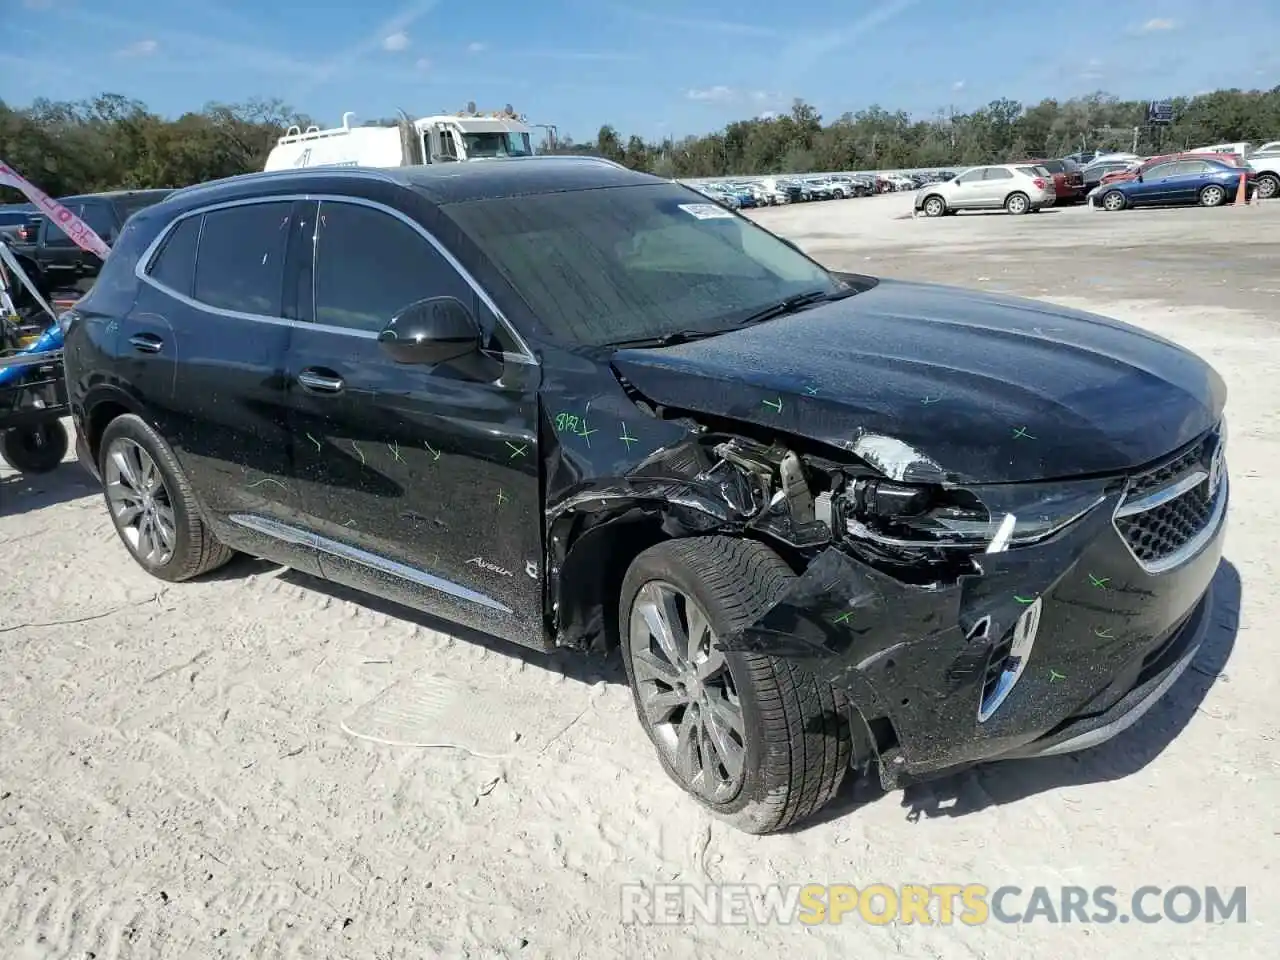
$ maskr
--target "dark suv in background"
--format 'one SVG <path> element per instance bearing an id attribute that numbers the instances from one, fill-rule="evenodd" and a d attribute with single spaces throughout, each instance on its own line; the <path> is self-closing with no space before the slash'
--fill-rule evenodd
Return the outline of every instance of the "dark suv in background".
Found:
<path id="1" fill-rule="evenodd" d="M 38 211 L 33 211 L 22 234 L 11 241 L 10 246 L 24 270 L 45 296 L 55 290 L 77 288 L 82 292 L 88 289 L 99 272 L 102 263 L 98 256 L 82 249 L 55 223 Z M 166 198 L 173 191 L 165 189 L 109 192 L 58 198 L 60 203 L 82 220 L 110 246 L 114 243 L 125 223 L 132 214 Z"/>
<path id="2" fill-rule="evenodd" d="M 548 157 L 382 170 L 322 168 L 247 176 L 183 190 L 129 220 L 91 293 L 64 316 L 69 391 L 82 461 L 102 478 L 107 508 L 125 547 L 148 572 L 173 582 L 201 575 L 243 550 L 537 649 L 620 650 L 639 716 L 667 773 L 709 809 L 745 831 L 770 832 L 811 815 L 833 796 L 845 773 L 878 773 L 886 788 L 990 758 L 1063 753 L 1106 741 L 1147 710 L 1190 663 L 1204 634 L 1227 511 L 1223 381 L 1201 360 L 1165 340 L 1113 320 L 1014 298 L 828 271 L 793 246 L 688 188 L 592 158 Z"/>

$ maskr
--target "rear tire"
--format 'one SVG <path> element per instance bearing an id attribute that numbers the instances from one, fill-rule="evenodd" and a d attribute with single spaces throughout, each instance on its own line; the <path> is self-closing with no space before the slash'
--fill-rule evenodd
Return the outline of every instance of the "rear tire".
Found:
<path id="1" fill-rule="evenodd" d="M 796 577 L 776 553 L 757 541 L 715 536 L 667 541 L 640 553 L 625 576 L 620 599 L 619 623 L 623 660 L 639 717 L 668 775 L 712 813 L 746 833 L 772 833 L 813 815 L 833 798 L 849 765 L 852 748 L 845 697 L 791 661 L 757 653 L 717 650 L 719 641 L 752 623 L 780 599 Z M 668 627 L 674 640 L 672 656 L 656 641 Z"/>
<path id="2" fill-rule="evenodd" d="M 220 543 L 204 522 L 189 483 L 167 443 L 150 425 L 134 414 L 125 414 L 108 423 L 100 439 L 98 459 L 108 511 L 120 538 L 135 560 L 150 574 L 170 582 L 184 581 L 222 567 L 234 556 L 234 552 Z"/>
<path id="3" fill-rule="evenodd" d="M 1222 187 L 1216 184 L 1209 184 L 1201 189 L 1198 197 L 1198 201 L 1201 206 L 1208 207 L 1216 207 L 1221 205 L 1227 200 L 1227 191 Z"/>
<path id="4" fill-rule="evenodd" d="M 1030 209 L 1030 201 L 1026 194 L 1020 192 L 1016 192 L 1009 195 L 1004 203 L 1004 207 L 1007 212 L 1012 215 L 1022 215 L 1027 213 Z"/>
<path id="5" fill-rule="evenodd" d="M 61 464 L 69 449 L 69 439 L 63 424 L 57 420 L 36 425 L 10 428 L 0 431 L 0 457 L 19 473 L 28 474 L 41 474 L 51 472 Z"/>
<path id="6" fill-rule="evenodd" d="M 1280 195 L 1280 176 L 1274 173 L 1266 172 L 1258 175 L 1256 180 L 1255 195 L 1256 200 L 1272 199 Z"/>

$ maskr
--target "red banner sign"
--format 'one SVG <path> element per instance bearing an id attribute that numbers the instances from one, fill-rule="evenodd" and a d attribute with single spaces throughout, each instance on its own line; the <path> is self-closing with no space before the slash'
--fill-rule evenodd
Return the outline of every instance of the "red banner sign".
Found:
<path id="1" fill-rule="evenodd" d="M 34 204 L 78 246 L 105 261 L 110 251 L 108 245 L 85 223 L 70 210 L 46 194 L 0 160 L 0 185 L 10 186 L 20 191 Z"/>

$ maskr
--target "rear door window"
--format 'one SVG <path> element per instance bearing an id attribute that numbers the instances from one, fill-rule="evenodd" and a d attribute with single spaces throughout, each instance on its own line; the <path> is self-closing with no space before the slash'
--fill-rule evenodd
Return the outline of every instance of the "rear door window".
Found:
<path id="1" fill-rule="evenodd" d="M 87 202 L 82 206 L 81 218 L 92 231 L 105 241 L 109 240 L 116 226 L 115 217 L 111 209 L 107 204 L 99 202 Z"/>
<path id="2" fill-rule="evenodd" d="M 74 242 L 52 218 L 45 218 L 45 226 L 43 244 L 47 246 L 74 246 Z M 83 203 L 73 203 L 65 206 L 75 216 L 80 217 L 83 210 Z"/>
<path id="3" fill-rule="evenodd" d="M 991 167 L 986 170 L 985 180 L 1000 180 L 1013 179 L 1013 173 L 1006 169 L 1001 167 Z"/>
<path id="4" fill-rule="evenodd" d="M 283 263 L 291 218 L 291 202 L 272 201 L 225 208 L 206 213 L 198 253 L 193 290 L 194 298 L 207 306 L 244 314 L 274 317 L 282 316 Z"/>

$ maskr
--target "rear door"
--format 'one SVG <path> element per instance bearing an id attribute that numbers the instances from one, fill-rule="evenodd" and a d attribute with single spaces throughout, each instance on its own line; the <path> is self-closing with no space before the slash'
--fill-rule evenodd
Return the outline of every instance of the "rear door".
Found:
<path id="1" fill-rule="evenodd" d="M 50 217 L 41 217 L 35 257 L 49 290 L 72 286 L 81 271 L 84 257 L 94 255 L 85 253 Z M 76 217 L 82 217 L 84 204 L 78 200 L 65 205 Z"/>
<path id="2" fill-rule="evenodd" d="M 145 280 L 133 310 L 122 319 L 119 334 L 122 378 L 174 451 L 212 522 L 231 531 L 232 545 L 282 560 L 317 574 L 313 549 L 280 539 L 281 526 L 297 524 L 301 512 L 298 486 L 293 477 L 283 366 L 292 328 L 283 311 L 284 261 L 289 233 L 294 226 L 290 200 L 258 200 L 231 204 L 188 215 L 173 225 L 145 264 Z"/>
<path id="3" fill-rule="evenodd" d="M 1013 190 L 1015 179 L 1014 174 L 1010 171 L 1001 167 L 987 167 L 983 182 L 983 191 L 984 205 L 993 208 L 1003 206 L 1007 197 Z"/>
<path id="4" fill-rule="evenodd" d="M 392 209 L 352 197 L 320 200 L 313 243 L 314 260 L 300 271 L 298 315 L 308 322 L 296 328 L 287 363 L 291 424 L 308 530 L 316 535 L 324 576 L 516 642 L 539 647 L 544 643 L 542 581 L 542 507 L 537 430 L 539 368 L 505 330 L 490 305 L 421 227 Z M 471 310 L 488 334 L 487 351 L 464 362 L 434 366 L 395 363 L 378 345 L 377 335 L 397 313 L 416 301 L 439 296 L 455 297 Z"/>
<path id="5" fill-rule="evenodd" d="M 1220 168 L 1203 160 L 1192 159 L 1179 161 L 1174 164 L 1169 181 L 1168 202 L 1179 204 L 1191 204 L 1197 202 L 1200 189 L 1211 180 L 1209 173 L 1217 172 Z"/>

